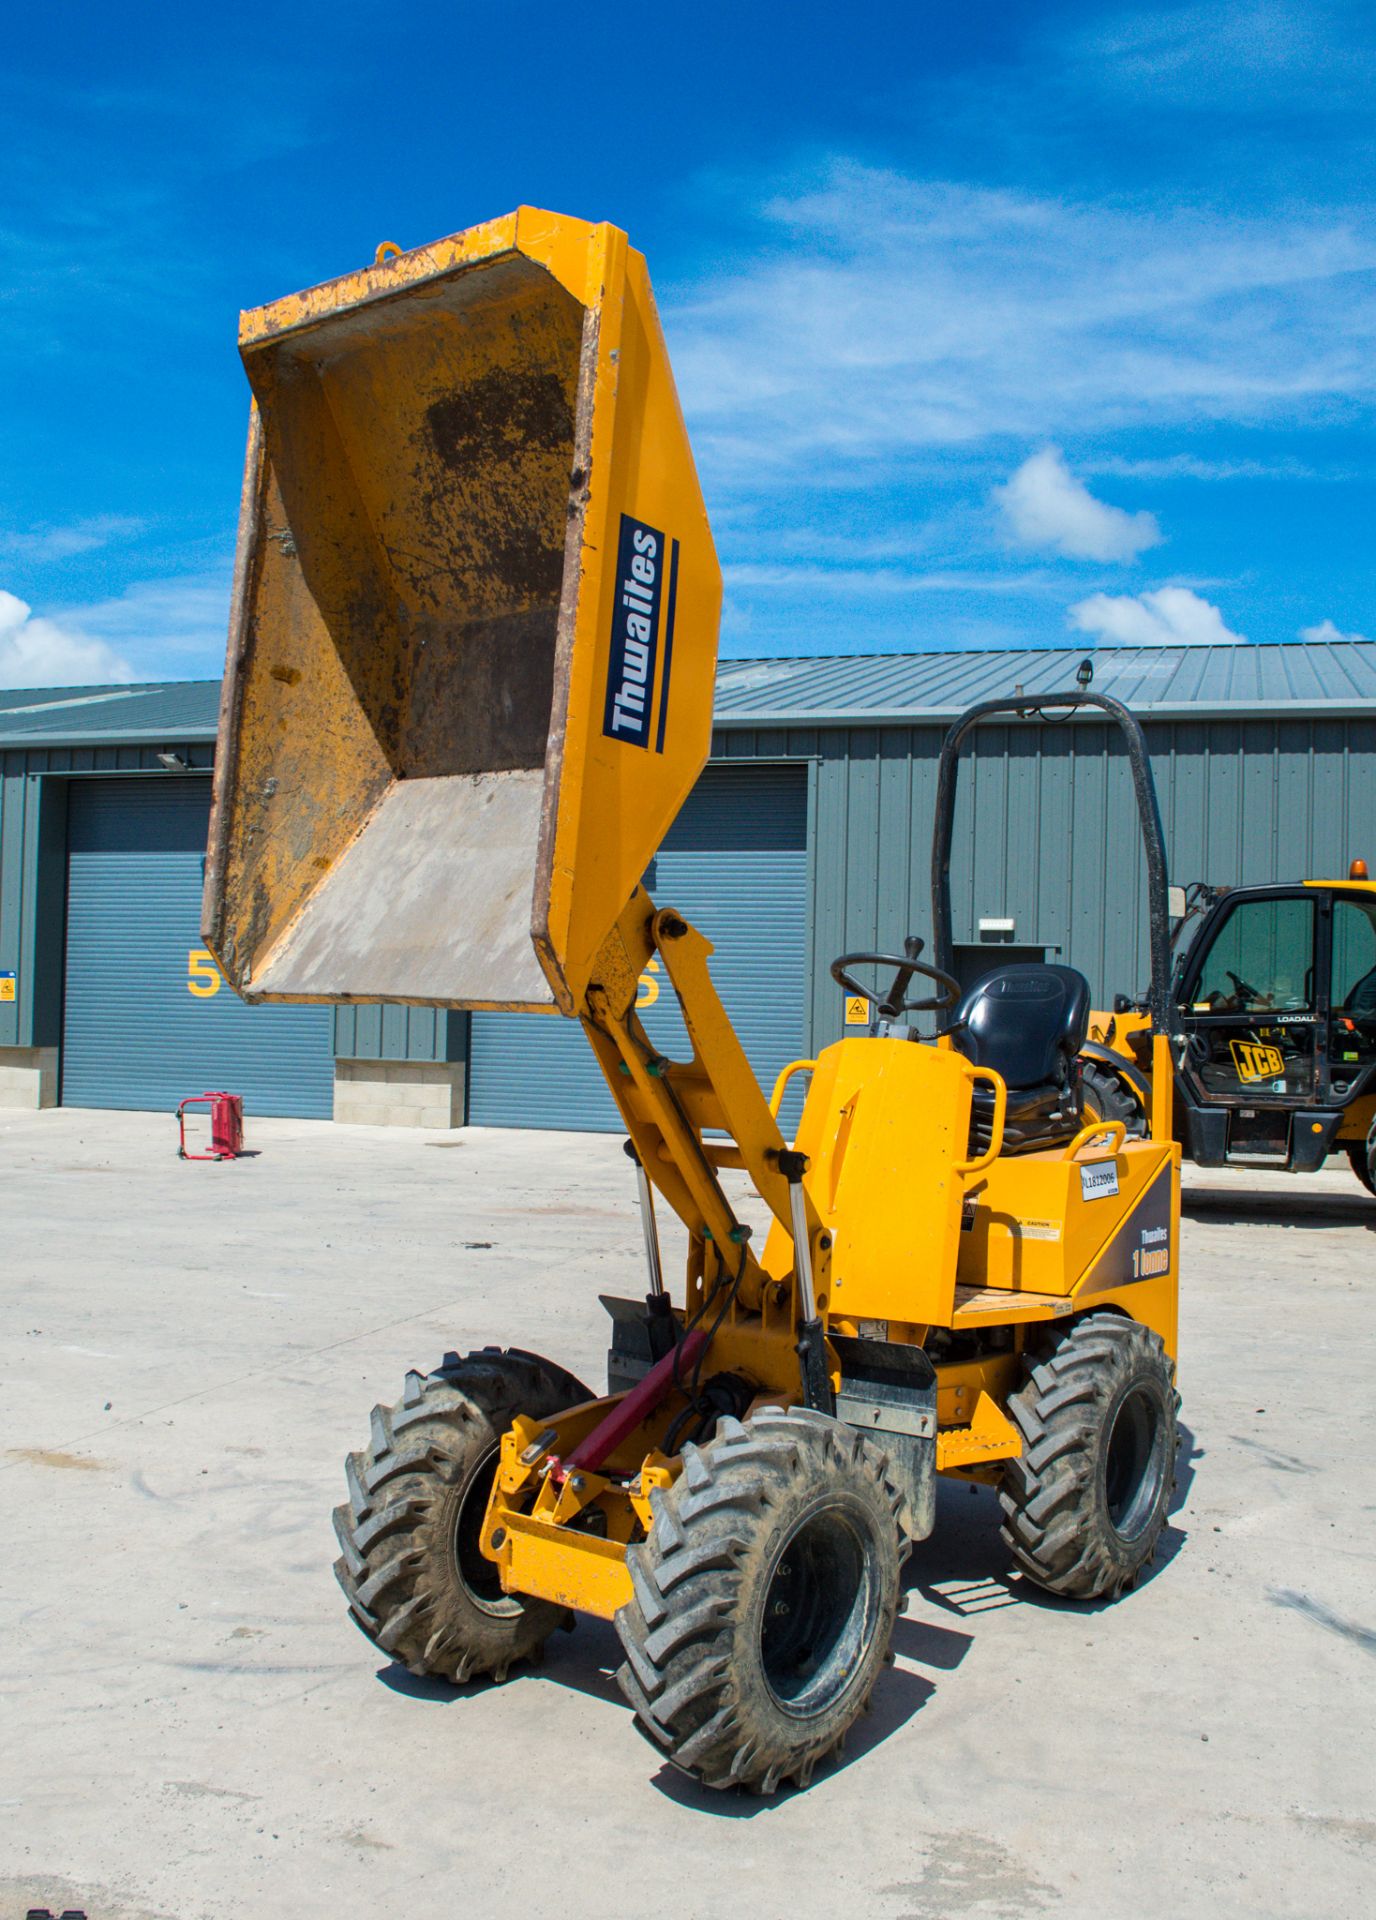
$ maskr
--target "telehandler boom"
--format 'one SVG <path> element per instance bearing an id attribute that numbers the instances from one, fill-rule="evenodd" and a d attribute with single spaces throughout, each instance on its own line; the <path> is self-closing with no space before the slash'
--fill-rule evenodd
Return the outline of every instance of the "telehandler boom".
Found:
<path id="1" fill-rule="evenodd" d="M 635 1723 L 661 1755 L 711 1787 L 805 1784 L 868 1702 L 887 1657 L 908 1545 L 933 1531 L 937 1472 L 996 1484 L 1015 1566 L 1050 1592 L 1092 1600 L 1130 1588 L 1154 1558 L 1173 1486 L 1179 1151 L 1158 1111 L 1143 1138 L 1084 1114 L 1077 1061 L 1090 1009 L 1085 980 L 1069 967 L 1007 967 L 960 994 L 949 972 L 944 815 L 933 856 L 938 955 L 843 955 L 833 971 L 873 1006 L 871 1029 L 792 1065 L 766 1098 L 712 984 L 708 940 L 639 882 L 709 752 L 721 580 L 643 261 L 616 229 L 527 209 L 244 315 L 240 340 L 254 400 L 206 887 L 205 936 L 230 981 L 250 1000 L 386 1000 L 554 1011 L 580 1020 L 625 1122 L 648 1259 L 646 1299 L 613 1302 L 608 1392 L 597 1395 L 555 1363 L 517 1349 L 448 1354 L 373 1413 L 370 1445 L 349 1456 L 336 1572 L 364 1634 L 415 1673 L 502 1679 L 576 1609 L 615 1621 Z M 679 999 L 693 1057 L 673 1061 L 655 1051 L 635 1011 L 638 978 L 654 958 Z M 655 1201 L 671 1206 L 689 1234 L 683 1287 L 672 1295 L 662 1272 Z M 1165 915 L 1160 826 L 1149 774 L 1137 785 L 1155 920 Z M 724 1169 L 745 1169 L 772 1218 L 760 1247 L 723 1186 Z M 1070 693 L 1012 711 L 1094 705 L 1114 718 L 1145 768 L 1137 723 L 1113 701 Z M 796 1141 L 777 1122 L 785 1082 L 811 1076 Z M 942 792 L 954 783 L 964 721 L 946 742 Z M 886 989 L 854 976 L 875 964 L 895 976 Z M 924 1041 L 906 1017 L 936 1016 Z"/>

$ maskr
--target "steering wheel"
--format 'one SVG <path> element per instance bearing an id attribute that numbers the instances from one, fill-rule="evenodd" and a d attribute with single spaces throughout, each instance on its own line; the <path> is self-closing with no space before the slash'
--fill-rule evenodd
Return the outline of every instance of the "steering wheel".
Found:
<path id="1" fill-rule="evenodd" d="M 1259 1001 L 1262 997 L 1258 990 L 1230 969 L 1224 969 L 1228 977 L 1233 983 L 1236 995 L 1240 999 L 1254 1002 Z"/>
<path id="2" fill-rule="evenodd" d="M 959 982 L 942 970 L 920 963 L 918 958 L 925 944 L 919 937 L 907 936 L 904 956 L 875 952 L 855 952 L 842 955 L 832 963 L 831 974 L 836 983 L 849 993 L 864 998 L 873 1007 L 878 1018 L 892 1021 L 905 1012 L 944 1011 L 955 1005 L 962 991 Z M 892 966 L 897 970 L 887 995 L 883 996 L 855 980 L 847 969 L 857 965 Z M 906 999 L 908 986 L 916 973 L 935 982 L 942 990 L 940 997 L 911 1000 Z"/>

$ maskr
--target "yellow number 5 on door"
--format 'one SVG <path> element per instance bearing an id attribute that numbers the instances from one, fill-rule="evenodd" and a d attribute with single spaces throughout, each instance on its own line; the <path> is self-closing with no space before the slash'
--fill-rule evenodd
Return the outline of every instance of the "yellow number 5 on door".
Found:
<path id="1" fill-rule="evenodd" d="M 191 949 L 188 954 L 188 972 L 187 987 L 189 992 L 196 997 L 206 998 L 214 996 L 220 989 L 223 979 L 211 953 L 205 949 Z"/>

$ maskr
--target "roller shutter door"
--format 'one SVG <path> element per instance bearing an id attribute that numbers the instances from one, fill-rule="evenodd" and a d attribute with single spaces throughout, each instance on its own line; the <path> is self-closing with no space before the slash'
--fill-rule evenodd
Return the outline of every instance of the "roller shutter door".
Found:
<path id="1" fill-rule="evenodd" d="M 645 879 L 658 905 L 677 909 L 715 944 L 712 977 L 766 1092 L 781 1067 L 804 1051 L 808 915 L 807 768 L 716 765 L 706 769 Z M 613 1131 L 621 1124 L 591 1051 L 577 1022 L 542 1015 L 474 1014 L 470 1041 L 469 1120 L 474 1125 Z M 656 971 L 641 988 L 654 1002 L 639 1008 L 655 1046 L 672 1058 L 687 1059 L 692 1053 L 668 981 Z M 796 1096 L 784 1115 L 791 1122 Z"/>
<path id="2" fill-rule="evenodd" d="M 246 1114 L 330 1117 L 333 1081 L 332 1014 L 327 1007 L 248 1007 L 223 982 L 201 943 L 200 906 L 210 802 L 209 779 L 143 776 L 72 781 L 69 786 L 67 931 L 61 1097 L 65 1105 L 166 1111 L 187 1095 L 213 1087 L 243 1094 Z"/>

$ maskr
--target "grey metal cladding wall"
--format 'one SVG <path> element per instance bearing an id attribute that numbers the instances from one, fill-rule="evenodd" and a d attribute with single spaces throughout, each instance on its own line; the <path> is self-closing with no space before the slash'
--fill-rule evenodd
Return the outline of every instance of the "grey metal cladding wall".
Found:
<path id="1" fill-rule="evenodd" d="M 338 1058 L 455 1063 L 466 1058 L 467 1015 L 447 1010 L 385 1003 L 338 1006 L 334 1014 L 334 1052 Z"/>
<path id="2" fill-rule="evenodd" d="M 1051 945 L 1088 975 L 1097 999 L 1146 985 L 1146 951 L 1142 859 L 1128 775 L 1116 731 L 1093 722 L 984 727 L 962 765 L 952 879 L 955 938 L 974 941 L 979 917 L 1015 917 L 1018 940 Z M 1341 875 L 1354 855 L 1376 858 L 1376 719 L 1325 719 L 1158 722 L 1147 726 L 1173 880 L 1238 884 Z M 819 1047 L 841 1031 L 840 997 L 828 975 L 829 961 L 847 947 L 892 946 L 909 930 L 931 939 L 929 896 L 930 838 L 942 726 L 816 730 L 720 729 L 715 750 L 723 756 L 782 753 L 817 757 L 810 1044 Z"/>

